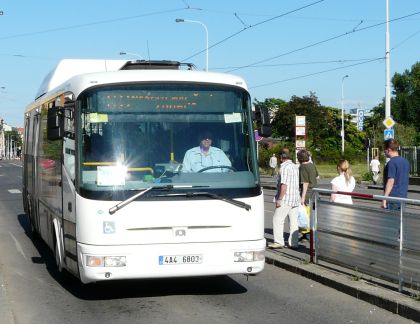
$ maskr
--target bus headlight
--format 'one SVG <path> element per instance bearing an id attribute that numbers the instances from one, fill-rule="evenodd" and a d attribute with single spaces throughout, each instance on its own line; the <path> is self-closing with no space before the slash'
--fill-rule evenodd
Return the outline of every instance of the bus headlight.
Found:
<path id="1" fill-rule="evenodd" d="M 248 251 L 244 252 L 234 252 L 234 262 L 247 262 L 260 261 L 264 261 L 265 259 L 264 251 Z"/>
<path id="2" fill-rule="evenodd" d="M 108 257 L 104 257 L 104 266 L 107 267 L 122 267 L 126 266 L 126 257 L 124 256 L 106 256 Z"/>
<path id="3" fill-rule="evenodd" d="M 126 266 L 126 257 L 124 256 L 96 256 L 86 255 L 86 265 L 90 267 L 122 267 Z"/>

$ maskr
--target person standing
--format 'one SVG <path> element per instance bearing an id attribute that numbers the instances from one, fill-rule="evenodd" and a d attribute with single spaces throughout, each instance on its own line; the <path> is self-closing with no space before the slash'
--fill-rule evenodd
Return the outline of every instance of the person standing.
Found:
<path id="1" fill-rule="evenodd" d="M 310 156 L 307 150 L 301 149 L 297 154 L 297 158 L 300 164 L 299 169 L 300 190 L 301 198 L 301 205 L 309 205 L 309 200 L 312 194 L 312 190 L 317 184 L 317 177 L 318 173 L 314 164 L 310 160 Z"/>
<path id="2" fill-rule="evenodd" d="M 277 165 L 278 163 L 277 158 L 274 153 L 273 154 L 269 161 L 269 165 L 272 170 L 271 175 L 273 177 L 275 176 Z"/>
<path id="3" fill-rule="evenodd" d="M 288 148 L 283 148 L 280 157 L 281 161 L 280 170 L 280 185 L 279 196 L 276 202 L 276 209 L 273 218 L 273 226 L 274 242 L 269 244 L 269 248 L 278 249 L 284 247 L 284 223 L 287 216 L 289 217 L 289 223 L 290 233 L 288 243 L 291 248 L 298 248 L 298 227 L 297 218 L 298 208 L 300 204 L 299 185 L 299 171 L 298 166 L 294 164 L 290 158 L 290 154 Z"/>
<path id="4" fill-rule="evenodd" d="M 379 161 L 377 156 L 375 155 L 371 161 L 370 164 L 370 166 L 372 174 L 373 183 L 376 185 L 379 178 L 380 168 L 380 161 Z"/>
<path id="5" fill-rule="evenodd" d="M 337 164 L 337 170 L 340 176 L 335 177 L 331 182 L 333 191 L 352 192 L 355 187 L 355 179 L 351 174 L 351 170 L 349 164 L 347 160 L 340 160 Z M 351 195 L 331 194 L 331 201 L 344 204 L 353 204 Z"/>
<path id="6" fill-rule="evenodd" d="M 390 159 L 385 166 L 384 173 L 384 196 L 389 197 L 396 197 L 407 198 L 410 166 L 408 160 L 400 156 L 398 150 L 399 146 L 395 139 L 390 139 L 384 142 L 384 152 L 386 157 Z M 400 209 L 400 203 L 396 202 L 387 202 L 387 200 L 382 200 L 382 207 L 394 210 Z"/>

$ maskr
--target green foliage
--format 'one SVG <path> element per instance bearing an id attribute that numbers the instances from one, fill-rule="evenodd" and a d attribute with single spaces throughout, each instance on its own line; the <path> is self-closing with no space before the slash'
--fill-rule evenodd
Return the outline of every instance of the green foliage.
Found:
<path id="1" fill-rule="evenodd" d="M 272 137 L 279 138 L 288 144 L 289 149 L 295 148 L 295 124 L 296 116 L 306 116 L 306 146 L 311 152 L 315 159 L 327 162 L 332 160 L 335 163 L 341 156 L 341 110 L 334 108 L 321 106 L 315 94 L 311 92 L 309 96 L 299 97 L 293 95 L 289 102 L 279 99 L 267 99 L 263 102 L 256 101 L 255 105 L 265 105 L 272 113 L 272 127 L 273 133 Z M 350 160 L 357 160 L 364 149 L 363 142 L 365 134 L 357 130 L 356 126 L 352 123 L 349 115 L 345 114 L 345 124 L 346 158 Z M 265 160 L 267 156 L 263 155 L 260 159 L 261 163 L 266 163 Z"/>

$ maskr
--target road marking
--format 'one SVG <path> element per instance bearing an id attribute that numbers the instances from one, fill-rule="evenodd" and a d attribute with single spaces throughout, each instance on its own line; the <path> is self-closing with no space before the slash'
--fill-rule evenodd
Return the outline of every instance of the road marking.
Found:
<path id="1" fill-rule="evenodd" d="M 22 165 L 13 163 L 8 163 L 10 164 L 18 167 L 22 167 Z"/>
<path id="2" fill-rule="evenodd" d="M 270 210 L 268 210 L 264 209 L 265 212 L 268 212 L 274 214 L 274 211 Z"/>
<path id="3" fill-rule="evenodd" d="M 18 194 L 23 193 L 18 189 L 9 189 L 8 192 L 12 194 Z"/>
<path id="4" fill-rule="evenodd" d="M 21 254 L 26 261 L 27 261 L 27 258 L 23 251 L 23 250 L 19 242 L 18 241 L 10 231 L 9 233 L 13 240 L 14 240 L 17 251 Z"/>

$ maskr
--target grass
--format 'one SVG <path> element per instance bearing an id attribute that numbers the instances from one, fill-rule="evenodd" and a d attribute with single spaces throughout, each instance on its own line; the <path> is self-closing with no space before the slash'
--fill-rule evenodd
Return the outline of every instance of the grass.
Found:
<path id="1" fill-rule="evenodd" d="M 337 171 L 336 166 L 335 164 L 317 164 L 316 166 L 321 177 L 324 178 L 333 178 L 338 175 Z M 355 178 L 357 180 L 361 180 L 364 174 L 370 171 L 368 169 L 366 163 L 359 163 L 350 165 L 352 172 L 352 174 Z"/>
<path id="2" fill-rule="evenodd" d="M 317 169 L 319 174 L 321 178 L 333 178 L 337 176 L 338 175 L 337 171 L 336 164 L 331 164 L 323 163 L 321 164 L 316 164 Z M 369 172 L 366 162 L 364 163 L 359 163 L 351 164 L 350 167 L 352 171 L 352 174 L 357 182 L 359 183 L 363 180 L 363 176 L 367 173 Z M 267 169 L 261 169 L 262 174 L 271 174 L 271 169 L 265 168 Z"/>

